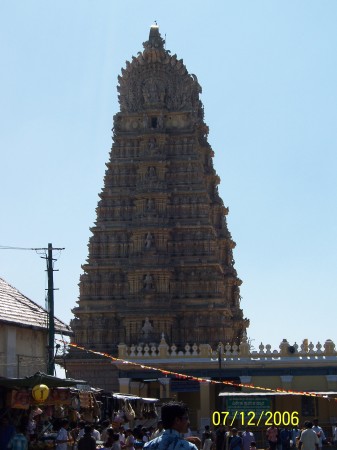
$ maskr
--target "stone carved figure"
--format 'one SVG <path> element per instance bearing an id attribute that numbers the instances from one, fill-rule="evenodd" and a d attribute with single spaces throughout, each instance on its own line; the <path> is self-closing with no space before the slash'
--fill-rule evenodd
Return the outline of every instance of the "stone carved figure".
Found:
<path id="1" fill-rule="evenodd" d="M 156 85 L 153 79 L 151 78 L 145 85 L 143 88 L 143 96 L 145 103 L 154 103 L 158 102 L 158 94 Z"/>
<path id="2" fill-rule="evenodd" d="M 224 309 L 222 316 L 223 321 L 225 321 L 232 318 L 233 315 L 229 308 L 225 308 L 227 309 Z"/>
<path id="3" fill-rule="evenodd" d="M 158 124 L 158 129 L 163 129 L 164 123 L 164 118 L 162 113 L 162 111 L 158 117 L 158 119 L 157 126 Z"/>
<path id="4" fill-rule="evenodd" d="M 146 274 L 146 275 L 144 279 L 144 287 L 145 291 L 149 291 L 153 290 L 153 278 L 150 274 Z"/>
<path id="5" fill-rule="evenodd" d="M 153 211 L 154 209 L 154 203 L 153 198 L 152 200 L 151 198 L 147 200 L 146 207 L 147 211 Z"/>
<path id="6" fill-rule="evenodd" d="M 147 340 L 150 336 L 154 329 L 148 317 L 146 317 L 145 320 L 144 324 L 141 330 L 142 330 L 142 335 L 145 340 Z"/>
<path id="7" fill-rule="evenodd" d="M 153 151 L 156 145 L 156 140 L 154 138 L 150 138 L 152 139 L 149 139 L 148 144 L 148 148 L 151 152 L 152 149 Z"/>
<path id="8" fill-rule="evenodd" d="M 148 232 L 145 239 L 145 248 L 149 249 L 149 247 L 150 249 L 153 243 L 153 237 L 151 233 L 149 232 Z"/>
<path id="9" fill-rule="evenodd" d="M 144 104 L 146 106 L 161 103 L 163 103 L 165 98 L 165 83 L 159 79 L 152 77 L 145 80 L 141 88 Z"/>
<path id="10" fill-rule="evenodd" d="M 239 307 L 241 298 L 240 294 L 240 291 L 238 287 L 236 286 L 234 289 L 233 295 L 234 299 L 234 302 L 237 307 L 238 305 Z"/>
<path id="11" fill-rule="evenodd" d="M 156 172 L 156 170 L 154 166 L 149 166 L 151 167 L 148 167 L 147 173 L 147 177 L 151 179 L 153 179 L 157 177 Z"/>

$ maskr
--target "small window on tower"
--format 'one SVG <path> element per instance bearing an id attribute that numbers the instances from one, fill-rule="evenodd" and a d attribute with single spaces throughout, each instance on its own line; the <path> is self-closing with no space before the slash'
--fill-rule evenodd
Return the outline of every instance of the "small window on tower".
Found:
<path id="1" fill-rule="evenodd" d="M 157 128 L 158 124 L 158 122 L 157 117 L 152 117 L 151 120 L 151 124 L 152 128 Z"/>

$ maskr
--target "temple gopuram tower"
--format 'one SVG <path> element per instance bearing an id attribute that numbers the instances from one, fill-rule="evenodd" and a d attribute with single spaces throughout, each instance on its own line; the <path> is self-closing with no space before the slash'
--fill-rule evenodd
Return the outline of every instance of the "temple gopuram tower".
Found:
<path id="1" fill-rule="evenodd" d="M 158 343 L 163 335 L 167 343 L 179 346 L 207 343 L 214 346 L 219 342 L 239 343 L 249 323 L 240 307 L 240 280 L 234 267 L 233 254 L 234 243 L 226 223 L 227 210 L 218 192 L 219 178 L 213 167 L 213 151 L 207 140 L 208 128 L 204 121 L 203 106 L 199 98 L 201 88 L 195 76 L 188 73 L 182 61 L 165 49 L 158 27 L 153 25 L 148 40 L 143 44 L 144 50 L 127 63 L 118 79 L 120 111 L 114 116 L 113 143 L 97 210 L 97 217 L 89 243 L 89 254 L 80 279 L 80 294 L 78 304 L 73 310 L 75 317 L 71 325 L 75 334 L 75 342 L 84 347 L 116 355 L 118 344 Z M 72 356 L 67 364 L 71 377 L 79 373 L 70 369 L 75 368 L 76 352 Z"/>

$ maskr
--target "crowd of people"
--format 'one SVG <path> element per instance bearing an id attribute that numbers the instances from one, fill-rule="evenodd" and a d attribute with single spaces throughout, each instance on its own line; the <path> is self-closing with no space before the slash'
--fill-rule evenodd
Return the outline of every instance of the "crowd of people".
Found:
<path id="1" fill-rule="evenodd" d="M 260 437 L 260 448 L 265 448 L 269 450 L 289 450 L 298 448 L 304 450 L 322 450 L 323 445 L 332 446 L 337 447 L 337 422 L 332 428 L 332 436 L 328 438 L 318 423 L 318 418 L 311 421 L 306 421 L 302 428 L 279 428 L 274 425 L 272 425 L 266 429 L 265 436 Z M 256 450 L 256 438 L 248 426 L 244 431 L 239 431 L 235 428 L 230 428 L 220 425 L 214 432 L 210 431 L 210 427 L 206 426 L 203 435 L 207 439 L 202 441 L 202 450 Z"/>
<path id="2" fill-rule="evenodd" d="M 44 437 L 44 440 L 53 440 L 55 450 L 89 450 L 99 447 L 115 450 L 134 450 L 144 445 L 144 443 L 161 435 L 164 430 L 161 421 L 158 422 L 156 428 L 146 428 L 138 427 L 133 430 L 129 429 L 125 429 L 122 425 L 117 427 L 108 420 L 105 420 L 100 423 L 89 423 L 81 420 L 77 423 L 72 423 L 66 418 L 59 420 L 55 420 Z M 35 444 L 36 440 L 36 433 L 32 439 L 29 428 L 21 426 L 15 427 L 10 422 L 7 417 L 3 417 L 0 422 L 0 450 L 27 450 Z"/>
<path id="3" fill-rule="evenodd" d="M 161 419 L 157 423 L 156 427 L 145 428 L 141 426 L 132 429 L 109 420 L 105 420 L 98 424 L 91 424 L 81 420 L 75 424 L 63 419 L 55 427 L 56 431 L 55 440 L 55 450 L 94 450 L 101 448 L 112 450 L 136 450 L 142 448 L 146 450 L 256 450 L 256 437 L 251 429 L 247 427 L 243 430 L 239 430 L 234 427 L 226 427 L 222 425 L 213 430 L 207 424 L 202 434 L 191 433 L 187 406 L 179 402 L 171 402 L 163 405 L 161 409 Z M 333 426 L 331 438 L 327 439 L 326 434 L 318 423 L 318 419 L 314 419 L 313 422 L 306 421 L 301 429 L 278 428 L 273 425 L 267 428 L 261 444 L 261 430 L 259 437 L 259 448 L 266 448 L 270 450 L 288 450 L 292 448 L 300 450 L 322 450 L 323 445 L 333 445 L 337 448 L 337 423 Z M 0 424 L 0 450 L 28 450 L 28 440 L 24 429 L 19 428 L 16 430 L 4 417 Z"/>
<path id="4" fill-rule="evenodd" d="M 74 450 L 95 450 L 98 444 L 103 448 L 111 450 L 135 450 L 144 446 L 145 443 L 161 435 L 163 431 L 162 421 L 159 421 L 156 428 L 146 428 L 139 426 L 133 429 L 127 428 L 121 425 L 118 427 L 109 420 L 104 420 L 99 426 L 80 421 L 77 426 L 69 429 L 69 423 L 65 418 L 62 422 L 62 426 L 58 432 L 55 439 L 56 450 L 68 450 L 70 444 Z"/>

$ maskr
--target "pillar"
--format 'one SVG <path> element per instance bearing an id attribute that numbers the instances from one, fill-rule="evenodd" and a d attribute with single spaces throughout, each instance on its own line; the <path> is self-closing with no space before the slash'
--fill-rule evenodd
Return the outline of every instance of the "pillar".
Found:
<path id="1" fill-rule="evenodd" d="M 326 375 L 327 384 L 329 392 L 330 391 L 336 391 L 337 387 L 337 375 Z"/>
<path id="2" fill-rule="evenodd" d="M 240 376 L 240 382 L 243 384 L 251 384 L 252 377 L 250 376 Z M 252 392 L 252 389 L 244 387 L 242 387 L 242 392 Z"/>
<path id="3" fill-rule="evenodd" d="M 120 393 L 128 394 L 130 393 L 129 388 L 130 390 L 130 378 L 119 378 L 119 387 Z"/>
<path id="4" fill-rule="evenodd" d="M 160 398 L 170 398 L 170 378 L 164 377 L 166 378 L 158 378 L 158 382 L 160 383 Z"/>
<path id="5" fill-rule="evenodd" d="M 292 388 L 292 384 L 293 376 L 291 375 L 282 375 L 281 377 L 280 375 L 281 384 L 283 389 L 287 390 L 291 390 Z"/>
<path id="6" fill-rule="evenodd" d="M 210 398 L 210 391 L 211 383 L 209 382 L 200 382 L 200 421 L 199 426 L 202 430 L 206 423 L 207 424 L 211 424 Z"/>
<path id="7" fill-rule="evenodd" d="M 131 381 L 129 384 L 129 393 L 135 395 L 140 396 L 140 382 L 138 381 Z"/>

